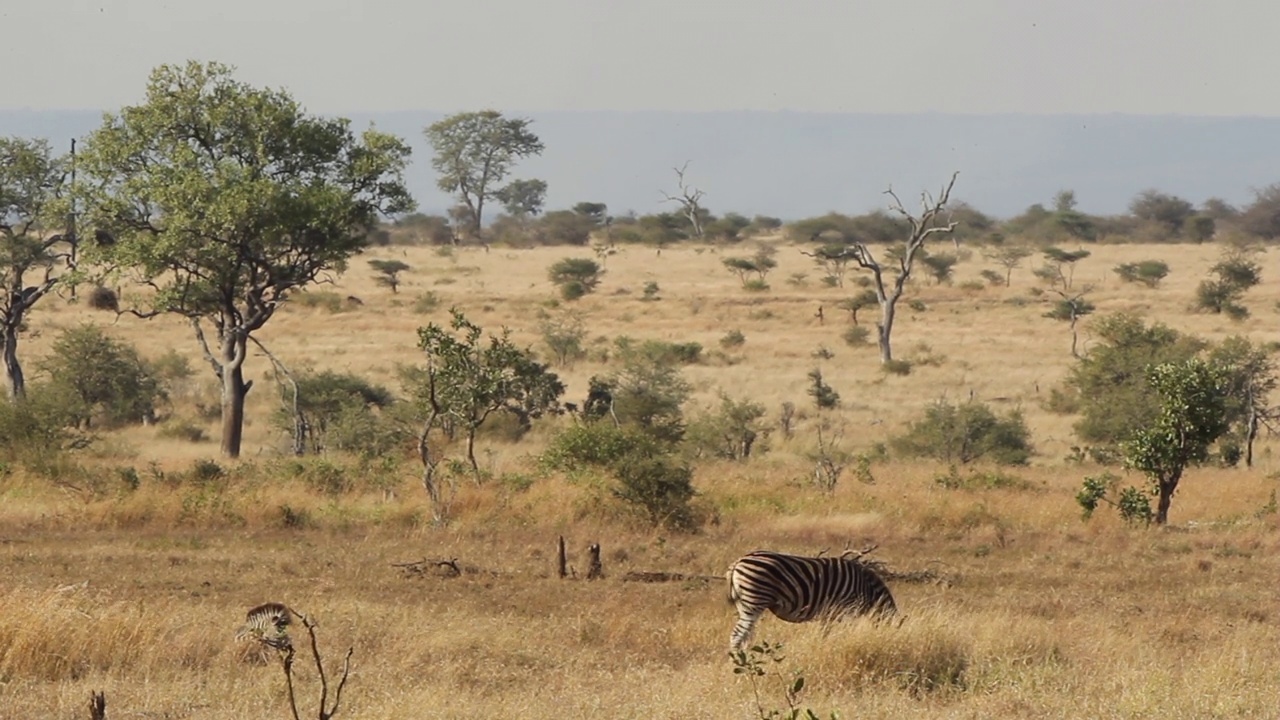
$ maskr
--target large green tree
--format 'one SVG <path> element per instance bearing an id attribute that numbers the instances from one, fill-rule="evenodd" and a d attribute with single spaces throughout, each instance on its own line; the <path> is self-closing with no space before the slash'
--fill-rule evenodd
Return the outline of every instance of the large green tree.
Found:
<path id="1" fill-rule="evenodd" d="M 443 190 L 457 195 L 465 208 L 470 231 L 475 238 L 480 236 L 485 202 L 506 190 L 498 186 L 505 180 L 516 160 L 541 153 L 544 147 L 541 141 L 529 128 L 532 120 L 521 118 L 508 118 L 493 110 L 454 114 L 425 128 L 425 134 L 434 151 L 432 166 L 439 173 L 438 186 Z"/>
<path id="2" fill-rule="evenodd" d="M 131 273 L 155 292 L 147 296 L 150 307 L 132 309 L 141 316 L 173 313 L 190 319 L 197 338 L 222 385 L 222 452 L 229 457 L 239 456 L 246 398 L 252 383 L 245 380 L 243 368 L 252 334 L 263 327 L 292 292 L 345 267 L 347 260 L 365 246 L 367 234 L 381 213 L 406 212 L 414 205 L 401 179 L 411 151 L 402 139 L 370 129 L 357 138 L 346 119 L 310 115 L 285 91 L 252 87 L 236 80 L 230 66 L 192 62 L 182 66 L 164 65 L 151 72 L 144 102 L 105 116 L 103 126 L 89 136 L 81 164 L 88 179 L 86 220 L 112 237 L 96 247 L 99 262 Z M 215 341 L 207 342 L 201 321 L 213 324 Z"/>
<path id="3" fill-rule="evenodd" d="M 67 190 L 67 161 L 63 158 L 54 156 L 47 141 L 0 137 L 0 349 L 7 392 L 11 399 L 25 398 L 25 378 L 16 350 L 31 309 L 74 269 L 74 233 L 60 232 L 68 218 Z"/>

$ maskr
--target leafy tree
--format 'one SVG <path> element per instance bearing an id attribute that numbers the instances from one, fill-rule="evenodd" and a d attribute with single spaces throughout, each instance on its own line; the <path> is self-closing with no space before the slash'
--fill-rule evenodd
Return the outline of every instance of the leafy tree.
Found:
<path id="1" fill-rule="evenodd" d="M 379 274 L 373 278 L 377 284 L 391 289 L 396 294 L 400 283 L 399 274 L 410 269 L 409 265 L 403 261 L 392 259 L 374 259 L 369 261 L 369 265 Z"/>
<path id="2" fill-rule="evenodd" d="M 838 406 L 840 401 L 840 394 L 826 383 L 819 368 L 815 368 L 807 374 L 811 384 L 807 391 L 808 395 L 813 398 L 816 408 L 820 411 L 824 409 L 832 409 Z"/>
<path id="3" fill-rule="evenodd" d="M 737 401 L 721 391 L 719 408 L 702 416 L 690 424 L 685 441 L 698 454 L 706 454 L 716 457 L 744 462 L 750 457 L 760 435 L 767 432 L 762 420 L 766 414 L 765 406 L 745 399 Z"/>
<path id="4" fill-rule="evenodd" d="M 1055 211 L 1052 216 L 1052 222 L 1059 229 L 1074 239 L 1081 241 L 1093 241 L 1096 237 L 1096 228 L 1094 220 L 1088 216 L 1076 210 L 1076 200 L 1074 191 L 1068 190 L 1062 190 L 1054 198 Z"/>
<path id="5" fill-rule="evenodd" d="M 282 399 L 286 406 L 277 413 L 274 419 L 277 425 L 297 435 L 298 448 L 310 448 L 312 452 L 319 453 L 329 448 L 340 450 L 359 450 L 372 456 L 391 451 L 390 443 L 398 437 L 392 432 L 359 433 L 356 439 L 351 436 L 352 425 L 371 425 L 374 418 L 373 408 L 386 409 L 394 403 L 394 396 L 384 387 L 372 384 L 357 375 L 328 371 L 301 373 L 296 379 L 296 405 L 293 404 L 293 388 L 282 385 Z"/>
<path id="6" fill-rule="evenodd" d="M 552 283 L 560 288 L 562 296 L 568 300 L 576 299 L 594 291 L 598 284 L 604 271 L 596 261 L 588 258 L 565 258 L 555 263 L 549 268 L 548 275 Z"/>
<path id="7" fill-rule="evenodd" d="M 763 245 L 758 252 L 751 257 L 733 257 L 723 258 L 722 262 L 728 270 L 738 276 L 744 287 L 748 286 L 749 280 L 748 276 L 754 274 L 760 283 L 764 283 L 768 273 L 777 266 L 777 262 L 773 255 L 772 248 Z"/>
<path id="8" fill-rule="evenodd" d="M 1079 249 L 1075 251 L 1066 251 L 1056 247 L 1049 247 L 1044 250 L 1043 254 L 1047 262 L 1047 267 L 1051 267 L 1056 275 L 1057 280 L 1062 283 L 1063 290 L 1069 290 L 1073 283 L 1075 264 L 1091 255 L 1090 251 L 1083 249 Z M 1063 265 L 1068 268 L 1067 272 L 1063 272 Z"/>
<path id="9" fill-rule="evenodd" d="M 1246 291 L 1260 282 L 1261 267 L 1247 252 L 1233 249 L 1226 252 L 1220 261 L 1209 270 L 1218 278 L 1202 281 L 1197 289 L 1196 307 L 1203 311 L 1218 314 L 1224 314 L 1234 320 L 1241 320 L 1249 316 L 1249 310 L 1240 303 Z"/>
<path id="10" fill-rule="evenodd" d="M 414 396 L 430 414 L 427 422 L 450 426 L 462 431 L 466 437 L 466 456 L 476 480 L 481 478 L 474 451 L 476 433 L 494 412 L 503 411 L 513 414 L 525 428 L 532 420 L 557 409 L 564 387 L 557 375 L 535 360 L 530 350 L 518 348 L 510 339 L 510 331 L 504 328 L 500 335 L 489 335 L 487 343 L 482 341 L 482 329 L 466 319 L 460 311 L 451 309 L 452 320 L 448 329 L 434 323 L 418 329 L 419 345 L 426 355 L 426 369 L 408 376 Z"/>
<path id="11" fill-rule="evenodd" d="M 514 180 L 494 193 L 494 197 L 501 203 L 508 214 L 520 218 L 535 216 L 541 212 L 544 204 L 547 187 L 547 182 L 538 179 Z"/>
<path id="12" fill-rule="evenodd" d="M 1132 438 L 1123 445 L 1126 465 L 1147 475 L 1158 498 L 1155 522 L 1162 525 L 1167 522 L 1171 499 L 1186 468 L 1190 465 L 1207 459 L 1209 446 L 1227 431 L 1225 372 L 1203 360 L 1194 358 L 1178 363 L 1161 363 L 1150 368 L 1146 380 L 1158 400 L 1157 413 L 1135 431 Z"/>
<path id="13" fill-rule="evenodd" d="M 1273 346 L 1256 346 L 1243 336 L 1232 336 L 1211 349 L 1208 355 L 1209 362 L 1224 372 L 1227 397 L 1226 416 L 1231 429 L 1230 441 L 1237 446 L 1242 445 L 1243 457 L 1248 468 L 1253 466 L 1253 447 L 1261 424 L 1276 416 L 1276 412 L 1269 404 L 1269 395 L 1277 386 L 1276 367 L 1273 358 L 1274 350 Z"/>
<path id="14" fill-rule="evenodd" d="M 1142 192 L 1129 204 L 1130 212 L 1137 218 L 1158 224 L 1171 234 L 1179 234 L 1194 214 L 1194 206 L 1189 202 L 1181 198 L 1150 189 Z"/>
<path id="15" fill-rule="evenodd" d="M 811 253 L 801 249 L 801 253 L 813 259 L 816 264 L 826 273 L 825 277 L 830 279 L 828 283 L 838 287 L 844 288 L 844 278 L 848 265 L 854 259 L 847 253 L 847 245 L 840 243 L 826 243 Z"/>
<path id="16" fill-rule="evenodd" d="M 158 405 L 168 399 L 156 372 L 138 353 L 133 346 L 110 337 L 95 325 L 84 325 L 61 332 L 52 345 L 51 354 L 39 364 L 52 384 L 67 388 L 76 401 L 73 405 L 77 410 L 76 426 L 88 428 L 95 418 L 110 426 L 153 419 Z"/>
<path id="17" fill-rule="evenodd" d="M 1203 243 L 1212 239 L 1216 232 L 1217 222 L 1213 217 L 1203 214 L 1197 214 L 1189 218 L 1185 227 L 1187 236 L 1196 243 Z"/>
<path id="18" fill-rule="evenodd" d="M 569 211 L 560 210 L 546 213 L 536 224 L 532 230 L 540 244 L 548 245 L 557 244 L 564 244 L 576 246 L 585 246 L 590 242 L 592 230 L 596 227 L 594 220 L 587 216 Z"/>
<path id="19" fill-rule="evenodd" d="M 1201 205 L 1201 215 L 1209 218 L 1217 222 L 1230 221 L 1236 219 L 1240 214 L 1240 210 L 1228 203 L 1223 199 L 1214 197 L 1207 200 Z"/>
<path id="20" fill-rule="evenodd" d="M 735 242 L 742 239 L 744 232 L 751 226 L 751 220 L 737 213 L 727 213 L 726 215 L 709 223 L 704 230 L 706 235 L 715 240 L 722 240 L 728 242 Z"/>
<path id="21" fill-rule="evenodd" d="M 1155 287 L 1169 274 L 1169 267 L 1167 263 L 1157 260 L 1145 260 L 1134 263 L 1124 263 L 1114 268 L 1114 272 L 1125 282 L 1138 282 L 1151 288 Z"/>
<path id="22" fill-rule="evenodd" d="M 1073 357 L 1079 358 L 1077 346 L 1078 341 L 1077 330 L 1077 324 L 1080 318 L 1092 313 L 1097 308 L 1083 297 L 1087 290 L 1072 296 L 1059 292 L 1061 298 L 1044 316 L 1051 319 L 1068 322 L 1072 338 L 1071 352 Z"/>
<path id="23" fill-rule="evenodd" d="M 113 243 L 97 248 L 105 264 L 134 270 L 154 291 L 144 317 L 168 312 L 190 319 L 199 342 L 222 385 L 222 453 L 233 458 L 240 454 L 245 398 L 252 385 L 242 374 L 250 340 L 294 291 L 345 267 L 347 260 L 362 249 L 379 214 L 412 210 L 412 201 L 401 179 L 411 150 L 401 139 L 369 129 L 357 139 L 346 119 L 309 116 L 285 91 L 254 88 L 235 80 L 230 66 L 192 62 L 182 66 L 163 65 L 151 73 L 145 102 L 106 117 L 103 126 L 90 136 L 81 163 L 90 181 L 88 220 L 115 238 Z M 206 341 L 201 321 L 210 321 L 217 332 L 213 348 Z"/>
<path id="24" fill-rule="evenodd" d="M 922 418 L 911 423 L 905 433 L 891 440 L 891 447 L 897 452 L 910 457 L 930 457 L 946 462 L 970 463 L 982 459 L 988 459 L 1000 464 L 1013 465 L 1025 464 L 1031 455 L 1030 433 L 1020 413 L 1016 411 L 1004 418 L 999 417 L 985 404 L 973 401 L 958 405 L 941 400 L 929 407 Z"/>
<path id="25" fill-rule="evenodd" d="M 854 326 L 858 326 L 858 312 L 865 308 L 877 305 L 879 301 L 875 291 L 870 289 L 864 289 L 864 290 L 847 299 L 840 301 L 839 307 L 848 310 L 851 314 L 852 321 Z"/>
<path id="26" fill-rule="evenodd" d="M 1023 261 L 1034 253 L 1033 249 L 1024 245 L 1002 245 L 984 251 L 984 257 L 996 263 L 1005 269 L 1004 283 L 1007 288 L 1010 284 L 1012 270 L 1020 267 Z"/>
<path id="27" fill-rule="evenodd" d="M 1246 232 L 1265 240 L 1272 240 L 1280 237 L 1280 182 L 1255 191 L 1255 198 L 1253 203 L 1243 210 L 1236 219 L 1239 227 Z"/>
<path id="28" fill-rule="evenodd" d="M 1091 324 L 1097 340 L 1088 353 L 1071 370 L 1065 382 L 1065 391 L 1079 407 L 1081 418 L 1075 425 L 1076 432 L 1083 441 L 1116 447 L 1131 437 L 1133 431 L 1156 413 L 1159 401 L 1153 390 L 1145 381 L 1146 369 L 1153 364 L 1186 362 L 1206 346 L 1204 342 L 1157 323 L 1148 326 L 1141 317 L 1119 313 L 1100 317 Z M 1065 393 L 1056 389 L 1054 395 L 1060 397 Z"/>
<path id="29" fill-rule="evenodd" d="M 671 354 L 671 349 L 655 343 L 643 343 L 636 345 L 623 345 L 618 348 L 623 367 L 604 381 L 604 388 L 611 397 L 614 416 L 621 425 L 634 426 L 664 442 L 675 443 L 684 438 L 685 426 L 682 407 L 692 391 Z"/>
<path id="30" fill-rule="evenodd" d="M 540 323 L 539 328 L 544 342 L 560 367 L 570 367 L 574 361 L 582 358 L 585 354 L 582 343 L 586 336 L 586 331 L 581 316 L 575 313 L 567 313 L 556 317 L 548 317 Z"/>
<path id="31" fill-rule="evenodd" d="M 572 211 L 577 214 L 590 219 L 594 225 L 603 227 L 607 224 L 609 220 L 607 204 L 594 202 L 580 202 L 573 206 Z"/>
<path id="32" fill-rule="evenodd" d="M 480 237 L 484 207 L 486 200 L 505 189 L 496 187 L 504 181 L 516 160 L 540 154 L 544 148 L 543 143 L 529 128 L 532 120 L 520 118 L 508 118 L 493 109 L 456 114 L 432 124 L 424 132 L 434 151 L 432 166 L 439 174 L 438 185 L 442 191 L 457 194 L 466 212 L 467 226 L 474 238 Z"/>
<path id="33" fill-rule="evenodd" d="M 75 267 L 75 233 L 49 234 L 48 229 L 62 226 L 70 209 L 65 201 L 68 189 L 66 160 L 53 156 L 47 141 L 0 137 L 0 346 L 8 395 L 12 400 L 25 398 L 25 378 L 18 354 L 18 344 L 31 309 L 61 282 L 69 280 Z"/>
<path id="34" fill-rule="evenodd" d="M 936 284 L 951 284 L 953 268 L 959 262 L 959 257 L 951 253 L 941 253 L 939 254 L 925 254 L 920 257 L 920 261 L 926 268 Z"/>

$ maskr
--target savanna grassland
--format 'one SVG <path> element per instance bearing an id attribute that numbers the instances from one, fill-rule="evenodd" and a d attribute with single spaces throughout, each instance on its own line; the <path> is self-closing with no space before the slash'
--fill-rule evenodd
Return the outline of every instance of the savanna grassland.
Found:
<path id="1" fill-rule="evenodd" d="M 454 305 L 487 330 L 510 327 L 516 340 L 544 354 L 538 323 L 572 309 L 587 327 L 588 358 L 558 371 L 579 403 L 591 376 L 614 368 L 601 352 L 619 336 L 703 344 L 703 360 L 682 370 L 694 391 L 684 413 L 692 418 L 718 403 L 718 392 L 764 404 L 774 430 L 748 462 L 699 460 L 693 477 L 705 523 L 695 534 L 652 529 L 611 497 L 606 482 L 540 472 L 534 457 L 570 417 L 544 419 L 520 442 L 482 434 L 479 460 L 494 480 L 459 484 L 449 525 L 434 526 L 410 447 L 384 464 L 332 458 L 349 480 L 334 487 L 291 471 L 284 436 L 267 418 L 279 403 L 267 359 L 255 353 L 243 459 L 217 459 L 216 384 L 185 323 L 106 315 L 53 297 L 37 309 L 21 354 L 33 370 L 59 330 L 94 321 L 153 358 L 173 348 L 199 372 L 173 388 L 170 414 L 202 428 L 214 439 L 194 443 L 162 432 L 164 424 L 103 432 L 92 445 L 38 472 L 15 462 L 0 482 L 0 719 L 86 717 L 90 690 L 104 690 L 111 718 L 283 718 L 289 715 L 280 668 L 233 638 L 249 606 L 279 600 L 318 619 L 320 646 L 333 673 L 352 646 L 352 670 L 338 718 L 749 718 L 786 705 L 783 683 L 803 671 L 802 705 L 847 718 L 1280 718 L 1280 539 L 1273 500 L 1280 479 L 1280 443 L 1263 435 L 1253 469 L 1193 468 L 1179 487 L 1167 528 L 1130 527 L 1103 510 L 1084 523 L 1073 497 L 1093 465 L 1069 463 L 1074 416 L 1049 413 L 1043 404 L 1073 364 L 1066 324 L 1043 317 L 1051 298 L 1026 268 L 1014 270 L 1011 288 L 961 286 L 992 266 L 973 252 L 948 287 L 914 279 L 894 330 L 896 355 L 915 362 L 909 376 L 883 374 L 874 345 L 850 347 L 840 337 L 851 322 L 835 304 L 853 291 L 822 286 L 819 269 L 781 239 L 768 292 L 746 292 L 720 260 L 751 248 L 626 248 L 609 259 L 600 289 L 575 303 L 558 302 L 545 270 L 560 258 L 589 256 L 589 250 L 381 248 L 355 260 L 347 273 L 282 310 L 258 336 L 290 367 L 344 370 L 396 388 L 398 365 L 419 362 L 416 328 L 445 320 Z M 721 579 L 647 584 L 621 580 L 632 569 L 720 577 L 732 559 L 759 546 L 808 554 L 875 545 L 873 557 L 914 578 L 890 582 L 906 621 L 899 626 L 845 621 L 824 637 L 819 627 L 763 619 L 756 639 L 783 643 L 785 659 L 759 681 L 759 700 L 725 653 L 734 618 Z M 938 398 L 982 400 L 1001 412 L 1022 409 L 1037 452 L 1028 466 L 1005 471 L 1019 480 L 992 488 L 947 489 L 935 481 L 948 468 L 932 461 L 877 460 L 866 478 L 847 471 L 830 495 L 812 481 L 815 422 L 806 375 L 815 366 L 840 394 L 844 446 L 863 450 L 894 435 Z M 1280 339 L 1280 255 L 1261 255 L 1263 283 L 1245 297 L 1252 316 L 1239 323 L 1189 310 L 1196 287 L 1222 249 L 1213 245 L 1099 245 L 1074 273 L 1098 311 L 1080 323 L 1086 353 L 1093 319 L 1116 310 L 1137 313 L 1215 342 L 1235 333 L 1263 342 Z M 562 534 L 570 545 L 570 564 L 582 575 L 589 542 L 602 544 L 605 580 L 557 580 L 554 542 Z M 1172 272 L 1157 289 L 1119 282 L 1111 268 L 1143 259 L 1164 259 Z M 375 284 L 367 257 L 398 258 L 411 265 L 398 294 Z M 461 577 L 408 573 L 392 565 L 424 558 L 457 558 Z M 296 664 L 300 707 L 314 717 L 316 676 L 306 654 Z M 797 406 L 796 434 L 784 439 L 775 420 L 784 401 Z M 223 472 L 195 477 L 200 460 L 216 460 Z M 720 339 L 735 329 L 744 344 L 722 350 Z M 658 283 L 657 300 L 642 299 L 649 281 Z"/>

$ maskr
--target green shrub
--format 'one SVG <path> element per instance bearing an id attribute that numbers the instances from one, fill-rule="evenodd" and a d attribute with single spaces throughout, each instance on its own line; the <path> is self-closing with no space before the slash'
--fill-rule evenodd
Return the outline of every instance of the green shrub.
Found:
<path id="1" fill-rule="evenodd" d="M 548 276 L 552 283 L 560 289 L 561 295 L 565 300 L 573 300 L 578 299 L 595 290 L 604 272 L 603 268 L 594 260 L 587 258 L 565 258 L 553 264 L 548 271 Z"/>
<path id="2" fill-rule="evenodd" d="M 726 350 L 738 348 L 745 344 L 746 339 L 743 333 L 739 329 L 734 329 L 727 332 L 719 341 L 720 346 Z"/>
<path id="3" fill-rule="evenodd" d="M 322 309 L 330 313 L 340 313 L 347 309 L 347 304 L 342 296 L 332 291 L 307 291 L 292 294 L 289 298 L 290 302 L 294 303 L 302 307 L 313 309 Z"/>
<path id="4" fill-rule="evenodd" d="M 957 406 L 943 400 L 935 403 L 926 410 L 923 417 L 909 424 L 905 433 L 891 440 L 891 446 L 896 452 L 908 457 L 925 457 L 964 464 L 983 459 L 1006 465 L 1024 465 L 1031 455 L 1030 434 L 1020 412 L 1015 411 L 1002 418 L 998 416 L 985 404 L 973 400 Z"/>
<path id="5" fill-rule="evenodd" d="M 688 465 L 675 462 L 671 458 L 644 453 L 628 455 L 614 468 L 619 484 L 612 492 L 619 499 L 642 510 L 647 520 L 654 526 L 662 525 L 674 530 L 689 531 L 695 529 L 698 523 L 690 503 L 696 494 L 691 484 L 692 470 Z"/>
<path id="6" fill-rule="evenodd" d="M 1156 287 L 1170 273 L 1167 263 L 1157 260 L 1144 260 L 1138 262 L 1121 264 L 1114 268 L 1114 272 L 1125 282 L 1132 283 L 1140 283 L 1148 287 Z"/>
<path id="7" fill-rule="evenodd" d="M 50 383 L 68 388 L 77 401 L 74 406 L 79 412 L 77 423 L 87 428 L 96 419 L 109 426 L 143 421 L 154 416 L 158 405 L 168 398 L 151 366 L 144 361 L 133 346 L 109 337 L 95 325 L 84 325 L 61 332 L 53 344 L 51 353 L 39 366 L 49 375 Z"/>
<path id="8" fill-rule="evenodd" d="M 440 305 L 441 301 L 438 295 L 432 291 L 427 291 L 416 296 L 413 303 L 413 312 L 421 314 L 426 314 L 432 312 Z M 441 281 L 448 280 L 453 281 L 447 278 L 443 278 L 436 284 L 445 284 Z"/>
<path id="9" fill-rule="evenodd" d="M 853 326 L 848 328 L 842 333 L 841 337 L 848 345 L 856 347 L 867 345 L 869 341 L 869 336 L 870 332 L 868 328 L 861 326 Z"/>
<path id="10" fill-rule="evenodd" d="M 909 360 L 896 359 L 892 359 L 882 363 L 880 367 L 882 372 L 889 374 L 903 376 L 909 375 L 913 368 L 913 364 Z"/>
<path id="11" fill-rule="evenodd" d="M 736 401 L 726 394 L 721 393 L 719 408 L 702 416 L 690 423 L 684 442 L 696 456 L 708 456 L 736 460 L 747 460 L 756 447 L 756 442 L 767 430 L 762 420 L 766 414 L 765 406 L 746 400 Z"/>

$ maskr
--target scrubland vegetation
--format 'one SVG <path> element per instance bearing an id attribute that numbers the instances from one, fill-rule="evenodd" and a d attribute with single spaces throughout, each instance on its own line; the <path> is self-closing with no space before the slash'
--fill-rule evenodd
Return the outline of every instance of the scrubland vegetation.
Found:
<path id="1" fill-rule="evenodd" d="M 0 345 L 9 401 L 0 404 L 0 718 L 81 717 L 91 691 L 105 691 L 109 717 L 229 718 L 294 716 L 276 651 L 235 637 L 249 607 L 282 601 L 317 625 L 331 684 L 350 648 L 341 717 L 830 717 L 1133 718 L 1271 717 L 1280 705 L 1277 576 L 1276 335 L 1280 191 L 1264 188 L 1248 209 L 1143 191 L 1123 218 L 1088 216 L 1069 192 L 1001 221 L 942 194 L 880 212 L 783 221 L 709 211 L 690 164 L 678 167 L 666 213 L 614 216 L 598 201 L 543 213 L 546 183 L 506 177 L 518 161 L 544 149 L 526 120 L 466 112 L 427 128 L 442 187 L 460 198 L 448 217 L 416 216 L 401 180 L 410 150 L 400 138 L 305 114 L 286 92 L 245 87 L 224 66 L 192 64 L 156 70 L 145 103 L 106 119 L 79 157 L 84 186 L 68 187 L 65 161 L 39 142 L 4 140 Z M 832 554 L 872 547 L 905 620 L 796 626 L 765 617 L 752 653 L 731 659 L 723 570 L 750 549 Z M 303 652 L 289 674 L 302 713 L 317 716 L 318 676 Z M 485 225 L 485 202 L 505 210 Z"/>
<path id="2" fill-rule="evenodd" d="M 121 348 L 135 348 L 164 392 L 151 425 L 129 423 L 133 407 L 105 405 L 61 453 L 42 439 L 8 444 L 0 515 L 5 598 L 0 603 L 0 688 L 6 717 L 78 716 L 91 689 L 104 689 L 112 709 L 193 717 L 287 716 L 280 670 L 231 640 L 246 608 L 275 599 L 317 616 L 328 660 L 356 648 L 341 716 L 756 717 L 755 697 L 724 652 L 734 616 L 718 579 L 649 584 L 621 580 L 632 569 L 717 577 L 737 555 L 759 546 L 811 553 L 880 544 L 874 556 L 909 578 L 890 582 L 908 619 L 900 628 L 845 622 L 824 639 L 819 628 L 763 620 L 759 639 L 784 643 L 783 657 L 759 683 L 765 708 L 786 708 L 783 686 L 804 671 L 803 706 L 848 717 L 1142 717 L 1264 716 L 1276 707 L 1277 617 L 1274 439 L 1261 434 L 1252 467 L 1193 466 L 1178 490 L 1169 526 L 1160 532 L 1101 511 L 1085 523 L 1075 498 L 1084 477 L 1102 474 L 1072 427 L 1080 416 L 1051 411 L 1051 395 L 1076 365 L 1063 324 L 1043 316 L 1055 302 L 1026 270 L 1014 271 L 1010 287 L 959 288 L 991 265 L 976 252 L 956 265 L 954 285 L 914 282 L 909 297 L 924 305 L 901 320 L 897 343 L 912 366 L 907 376 L 882 372 L 874 345 L 850 346 L 839 339 L 851 321 L 833 307 L 850 292 L 809 281 L 752 294 L 719 261 L 737 248 L 623 246 L 594 292 L 568 304 L 546 270 L 572 253 L 561 249 L 387 247 L 368 256 L 408 263 L 395 293 L 364 263 L 312 294 L 332 293 L 335 303 L 291 302 L 263 335 L 264 345 L 299 377 L 352 376 L 364 384 L 319 383 L 359 395 L 378 421 L 394 418 L 405 366 L 423 366 L 416 329 L 433 322 L 446 327 L 453 306 L 487 331 L 509 326 L 514 345 L 531 348 L 564 380 L 565 400 L 584 405 L 592 378 L 618 374 L 623 346 L 659 341 L 688 393 L 681 407 L 686 441 L 665 456 L 690 468 L 689 526 L 673 527 L 615 493 L 620 479 L 602 464 L 558 470 L 544 458 L 584 421 L 567 414 L 536 419 L 526 433 L 506 416 L 480 429 L 476 452 L 483 479 L 457 469 L 446 522 L 434 523 L 413 436 L 393 436 L 373 454 L 341 443 L 364 422 L 315 400 L 310 411 L 327 417 L 325 452 L 294 457 L 280 381 L 267 358 L 254 354 L 242 460 L 218 458 L 217 383 L 182 321 L 131 319 L 56 300 L 34 316 L 27 354 L 50 370 L 33 378 L 33 389 L 52 381 L 69 339 L 85 344 L 86 323 Z M 1247 295 L 1250 317 L 1237 323 L 1189 310 L 1197 284 L 1220 253 L 1214 245 L 1101 245 L 1075 269 L 1098 309 L 1080 325 L 1085 354 L 1097 344 L 1094 323 L 1111 312 L 1131 312 L 1211 342 L 1239 333 L 1264 343 L 1272 336 L 1278 297 L 1265 283 Z M 941 400 L 963 407 L 972 398 L 1003 420 L 1019 412 L 1033 449 L 1025 465 L 910 458 L 893 442 Z M 555 540 L 569 542 L 571 566 L 584 573 L 586 544 L 601 542 L 606 578 L 595 582 L 555 578 Z M 1150 255 L 1166 260 L 1171 271 L 1156 289 L 1121 281 L 1110 269 Z M 748 457 L 735 457 L 722 429 L 726 415 L 745 419 L 759 432 Z M 776 276 L 814 275 L 814 261 L 779 237 Z M 456 557 L 463 575 L 406 574 L 392 563 Z M 840 395 L 833 408 L 818 410 L 809 371 Z M 824 490 L 818 427 L 828 456 L 845 469 Z M 297 664 L 300 704 L 313 703 L 311 667 Z M 551 348 L 566 331 L 581 347 L 556 354 Z M 659 282 L 661 299 L 646 301 L 642 288 Z M 1278 271 L 1270 254 L 1261 256 L 1263 277 Z M 428 292 L 438 299 L 424 312 L 414 306 Z"/>

